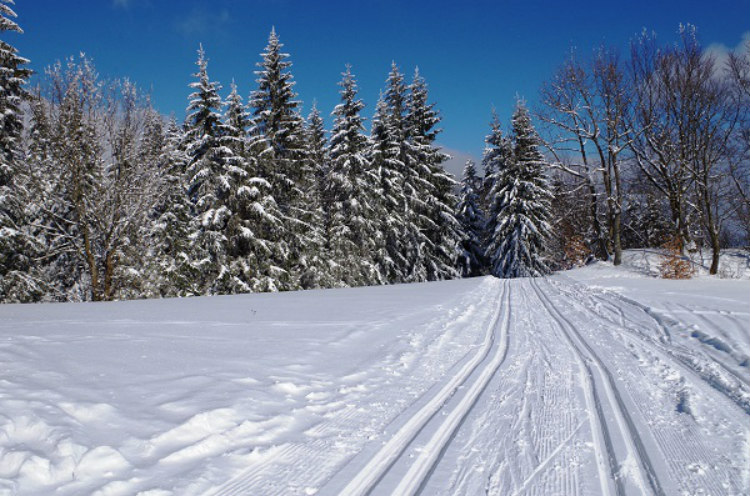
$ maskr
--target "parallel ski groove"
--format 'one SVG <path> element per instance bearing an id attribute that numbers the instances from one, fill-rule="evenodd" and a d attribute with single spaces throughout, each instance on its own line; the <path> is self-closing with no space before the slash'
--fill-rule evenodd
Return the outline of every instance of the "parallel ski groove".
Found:
<path id="1" fill-rule="evenodd" d="M 695 377 L 709 385 L 712 389 L 721 394 L 750 416 L 750 401 L 743 395 L 721 383 L 698 366 L 688 350 L 682 351 L 676 347 L 670 348 L 663 343 L 653 339 L 627 324 L 626 320 L 623 316 L 619 326 L 635 338 L 652 346 L 654 351 L 658 351 L 662 357 L 667 358 L 672 362 L 679 365 L 680 370 L 685 370 Z M 652 309 L 621 295 L 614 293 L 608 293 L 607 295 L 622 302 L 633 306 L 642 310 L 666 335 L 670 335 L 669 331 L 663 321 L 672 319 L 662 316 Z M 742 385 L 744 381 L 738 378 L 736 372 L 732 371 L 722 364 L 707 356 L 704 359 L 717 364 L 730 373 L 731 377 L 738 380 L 741 390 L 748 389 Z M 591 313 L 603 321 L 618 325 L 617 323 L 593 309 L 587 308 Z M 602 295 L 592 294 L 592 297 L 604 303 L 611 304 Z M 675 321 L 675 325 L 681 325 Z"/>
<path id="2" fill-rule="evenodd" d="M 611 373 L 591 347 L 582 337 L 579 332 L 565 316 L 557 309 L 552 301 L 539 286 L 537 282 L 532 282 L 542 302 L 553 317 L 557 321 L 570 343 L 581 355 L 586 354 L 601 376 L 607 398 L 615 414 L 618 426 L 629 453 L 637 460 L 639 484 L 642 491 L 646 494 L 646 481 L 650 487 L 651 493 L 660 495 L 664 494 L 649 457 L 631 418 L 617 389 Z M 600 409 L 599 401 L 596 408 Z"/>
<path id="3" fill-rule="evenodd" d="M 574 345 L 571 338 L 566 331 L 560 319 L 553 314 L 553 309 L 543 295 L 541 290 L 536 283 L 532 281 L 532 286 L 540 301 L 562 332 L 576 356 L 582 378 L 585 382 L 584 393 L 593 441 L 594 452 L 597 463 L 597 468 L 602 496 L 608 496 L 612 494 L 612 485 L 617 496 L 622 494 L 623 490 L 614 472 L 615 457 L 609 434 L 599 402 L 597 401 L 595 388 L 591 370 L 585 362 L 581 353 Z"/>
<path id="4" fill-rule="evenodd" d="M 412 495 L 421 490 L 450 442 L 492 378 L 504 361 L 507 355 L 509 339 L 509 328 L 511 312 L 510 308 L 511 288 L 506 286 L 505 304 L 500 306 L 505 308 L 503 322 L 500 328 L 499 342 L 494 356 L 477 379 L 471 386 L 461 401 L 446 418 L 423 448 L 419 457 L 411 466 L 395 490 L 395 494 L 404 495 Z"/>
<path id="5" fill-rule="evenodd" d="M 340 493 L 350 496 L 368 495 L 388 471 L 396 460 L 401 456 L 424 427 L 440 410 L 461 385 L 463 385 L 487 357 L 495 341 L 495 329 L 501 317 L 503 305 L 499 304 L 485 335 L 485 339 L 480 350 L 452 379 L 397 431 L 344 488 Z M 499 300 L 504 299 L 509 291 L 508 283 L 503 281 L 503 293 Z"/>

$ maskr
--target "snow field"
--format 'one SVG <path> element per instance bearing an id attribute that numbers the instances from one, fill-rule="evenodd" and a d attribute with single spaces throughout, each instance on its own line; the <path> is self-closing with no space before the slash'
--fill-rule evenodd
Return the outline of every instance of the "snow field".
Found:
<path id="1" fill-rule="evenodd" d="M 599 264 L 545 279 L 501 280 L 490 278 L 360 289 L 99 304 L 0 307 L 0 494 L 280 495 L 389 494 L 594 495 L 741 495 L 750 492 L 750 409 L 748 281 L 727 281 L 706 277 L 680 282 L 653 280 L 630 268 Z"/>

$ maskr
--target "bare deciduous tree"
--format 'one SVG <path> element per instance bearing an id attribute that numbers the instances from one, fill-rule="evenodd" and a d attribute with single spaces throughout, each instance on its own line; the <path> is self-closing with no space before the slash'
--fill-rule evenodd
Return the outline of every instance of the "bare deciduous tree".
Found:
<path id="1" fill-rule="evenodd" d="M 626 120 L 629 102 L 626 76 L 617 53 L 601 46 L 589 64 L 583 65 L 572 55 L 558 71 L 551 82 L 542 88 L 542 101 L 546 108 L 539 115 L 542 121 L 557 129 L 557 139 L 549 146 L 556 158 L 555 167 L 583 180 L 590 198 L 590 207 L 594 241 L 594 250 L 598 258 L 608 258 L 612 252 L 616 266 L 621 263 L 621 228 L 623 193 L 621 166 L 621 154 L 628 149 L 631 132 Z M 597 184 L 603 188 L 606 208 L 606 234 L 600 223 Z M 562 155 L 566 155 L 569 160 L 564 160 Z"/>
<path id="2" fill-rule="evenodd" d="M 141 243 L 142 234 L 159 191 L 159 164 L 142 158 L 139 147 L 144 122 L 149 110 L 145 100 L 129 81 L 117 81 L 107 84 L 101 82 L 90 60 L 82 56 L 78 61 L 71 59 L 64 66 L 58 63 L 47 71 L 48 81 L 45 92 L 38 97 L 35 107 L 36 120 L 44 122 L 45 140 L 49 142 L 49 155 L 31 166 L 35 169 L 34 194 L 40 198 L 47 196 L 53 200 L 43 203 L 35 225 L 48 241 L 50 248 L 46 256 L 61 260 L 51 264 L 56 272 L 68 270 L 81 274 L 71 286 L 58 289 L 64 299 L 109 300 L 115 298 L 139 269 L 139 263 L 133 257 Z M 50 274 L 53 283 L 63 279 L 59 274 Z"/>

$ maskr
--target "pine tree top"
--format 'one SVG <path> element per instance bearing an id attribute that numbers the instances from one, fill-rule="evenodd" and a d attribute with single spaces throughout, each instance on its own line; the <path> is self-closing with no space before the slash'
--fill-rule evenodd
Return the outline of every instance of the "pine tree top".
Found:
<path id="1" fill-rule="evenodd" d="M 13 19 L 17 18 L 17 14 L 8 5 L 14 5 L 14 0 L 0 0 L 0 31 L 13 31 L 19 33 L 23 33 L 23 31 L 20 27 Z"/>
<path id="2" fill-rule="evenodd" d="M 516 157 L 516 161 L 520 163 L 528 163 L 527 167 L 534 165 L 540 165 L 544 158 L 539 150 L 541 141 L 533 126 L 530 114 L 524 103 L 519 100 L 517 104 L 512 118 L 513 138 L 515 145 L 514 149 Z"/>
<path id="3" fill-rule="evenodd" d="M 298 146 L 292 142 L 299 142 L 303 121 L 298 112 L 300 102 L 296 100 L 297 94 L 292 90 L 295 84 L 292 74 L 289 70 L 292 64 L 288 59 L 289 55 L 281 52 L 282 45 L 274 29 L 272 29 L 265 51 L 261 53 L 262 61 L 256 64 L 261 69 L 256 71 L 258 87 L 252 92 L 249 104 L 252 109 L 253 119 L 250 134 L 263 140 L 273 148 L 276 153 L 286 155 Z"/>
<path id="4" fill-rule="evenodd" d="M 210 136 L 216 136 L 221 122 L 219 112 L 222 102 L 218 92 L 221 88 L 220 83 L 210 81 L 207 70 L 208 61 L 205 56 L 205 52 L 202 45 L 199 45 L 197 65 L 199 70 L 192 75 L 198 80 L 188 84 L 195 91 L 189 95 L 189 104 L 187 108 L 186 126 L 190 134 Z"/>
<path id="5" fill-rule="evenodd" d="M 391 66 L 391 70 L 386 81 L 386 89 L 384 95 L 384 100 L 389 110 L 388 114 L 391 120 L 399 122 L 403 117 L 406 105 L 406 87 L 403 76 L 394 60 Z"/>
<path id="6" fill-rule="evenodd" d="M 421 76 L 417 67 L 414 73 L 412 82 L 409 87 L 409 96 L 407 105 L 411 131 L 414 135 L 427 143 L 432 143 L 436 139 L 437 135 L 441 130 L 435 127 L 441 120 L 434 103 L 428 103 L 428 90 L 426 82 Z"/>
<path id="7" fill-rule="evenodd" d="M 224 124 L 229 135 L 235 137 L 244 137 L 250 124 L 249 115 L 243 102 L 241 95 L 239 94 L 237 86 L 233 79 L 230 86 L 231 90 L 225 104 L 226 109 L 225 112 Z"/>
<path id="8" fill-rule="evenodd" d="M 462 181 L 464 184 L 468 184 L 474 187 L 476 186 L 477 177 L 476 170 L 475 162 L 472 160 L 467 160 L 464 167 L 463 172 Z"/>
<path id="9" fill-rule="evenodd" d="M 348 146 L 356 148 L 364 148 L 367 139 L 360 133 L 364 131 L 363 118 L 360 113 L 365 106 L 361 99 L 357 99 L 358 89 L 355 77 L 351 71 L 351 66 L 347 65 L 346 71 L 342 73 L 342 81 L 338 83 L 341 88 L 339 93 L 341 97 L 341 103 L 336 106 L 331 114 L 335 116 L 334 127 L 332 131 L 331 144 L 333 154 L 337 152 L 336 148 L 342 141 L 348 141 Z"/>
<path id="10" fill-rule="evenodd" d="M 317 106 L 317 102 L 313 101 L 310 112 L 306 120 L 307 122 L 308 128 L 311 134 L 315 135 L 317 140 L 323 141 L 325 139 L 325 135 L 324 122 L 320 112 Z"/>

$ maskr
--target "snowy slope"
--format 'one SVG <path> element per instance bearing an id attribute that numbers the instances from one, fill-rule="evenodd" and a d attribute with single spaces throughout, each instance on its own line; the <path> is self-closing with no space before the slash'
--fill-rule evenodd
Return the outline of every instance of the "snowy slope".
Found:
<path id="1" fill-rule="evenodd" d="M 600 264 L 546 279 L 501 281 L 493 278 L 345 290 L 98 304 L 0 306 L 0 494 L 214 495 L 361 494 L 747 494 L 750 490 L 750 333 L 749 282 L 708 278 L 678 282 L 649 279 L 637 271 Z"/>

